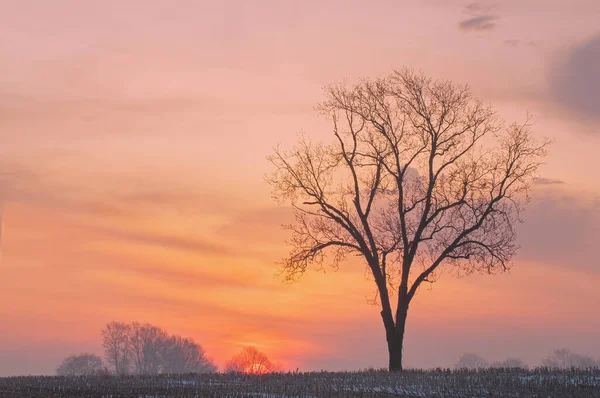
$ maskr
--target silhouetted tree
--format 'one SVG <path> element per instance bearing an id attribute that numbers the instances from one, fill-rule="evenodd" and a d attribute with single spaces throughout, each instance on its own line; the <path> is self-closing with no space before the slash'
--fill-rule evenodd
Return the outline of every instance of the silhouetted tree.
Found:
<path id="1" fill-rule="evenodd" d="M 130 365 L 131 349 L 129 341 L 130 326 L 124 323 L 115 322 L 113 321 L 105 326 L 105 327 L 101 332 L 102 342 L 107 362 L 113 366 L 116 375 L 123 375 L 128 373 Z"/>
<path id="2" fill-rule="evenodd" d="M 259 351 L 253 347 L 246 347 L 240 352 L 232 357 L 225 366 L 225 372 L 231 372 L 251 374 L 260 374 L 269 373 L 277 371 L 277 367 L 267 356 L 267 355 Z"/>
<path id="3" fill-rule="evenodd" d="M 169 373 L 177 374 L 190 373 L 209 373 L 216 372 L 217 368 L 212 359 L 206 356 L 204 349 L 192 339 L 187 338 L 183 338 L 179 336 L 172 336 L 163 343 L 162 364 L 162 373 Z"/>
<path id="4" fill-rule="evenodd" d="M 389 370 L 402 370 L 402 350 L 409 304 L 422 284 L 435 281 L 443 265 L 458 274 L 506 271 L 516 250 L 514 225 L 518 220 L 523 204 L 527 202 L 530 183 L 546 153 L 547 142 L 537 143 L 532 136 L 529 123 L 504 126 L 493 111 L 474 98 L 467 87 L 460 87 L 446 81 L 436 81 L 407 70 L 400 70 L 386 78 L 363 81 L 354 86 L 334 85 L 326 88 L 326 99 L 318 108 L 332 118 L 334 141 L 328 145 L 316 144 L 303 137 L 297 146 L 288 151 L 278 149 L 270 159 L 276 170 L 266 179 L 273 187 L 273 197 L 280 201 L 289 201 L 296 210 L 296 222 L 288 227 L 292 232 L 290 255 L 281 263 L 286 277 L 292 279 L 301 274 L 312 264 L 323 266 L 328 255 L 334 269 L 350 255 L 358 255 L 365 263 L 376 284 L 389 355 Z M 395 293 L 398 297 L 395 311 L 390 300 Z"/>
<path id="5" fill-rule="evenodd" d="M 156 326 L 150 324 L 110 322 L 101 332 L 107 361 L 114 366 L 116 374 L 125 374 L 130 371 L 139 374 L 177 373 L 198 373 L 215 372 L 217 368 L 212 358 L 207 356 L 204 349 L 192 339 L 178 336 L 169 336 L 167 332 Z"/>
<path id="6" fill-rule="evenodd" d="M 86 376 L 97 375 L 103 373 L 104 368 L 102 360 L 99 356 L 89 353 L 81 353 L 83 354 L 73 355 L 68 357 L 63 360 L 56 370 L 57 375 L 62 376 Z"/>
<path id="7" fill-rule="evenodd" d="M 584 369 L 593 368 L 599 365 L 597 363 L 592 357 L 573 353 L 568 349 L 562 348 L 564 349 L 558 349 L 554 351 L 552 356 L 545 358 L 542 363 L 543 365 L 551 368 L 566 369 L 575 368 Z"/>
<path id="8" fill-rule="evenodd" d="M 162 355 L 168 336 L 164 330 L 158 327 L 148 324 L 131 323 L 129 337 L 129 343 L 131 348 L 133 365 L 135 373 L 140 374 L 157 374 L 160 372 L 162 363 Z"/>
<path id="9" fill-rule="evenodd" d="M 489 365 L 488 361 L 484 358 L 474 353 L 466 353 L 461 356 L 459 360 L 455 366 L 458 369 L 478 369 L 487 368 Z"/>

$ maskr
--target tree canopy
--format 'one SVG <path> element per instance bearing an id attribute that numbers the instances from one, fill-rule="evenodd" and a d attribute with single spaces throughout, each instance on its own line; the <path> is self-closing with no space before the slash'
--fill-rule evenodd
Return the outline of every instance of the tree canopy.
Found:
<path id="1" fill-rule="evenodd" d="M 282 270 L 287 278 L 294 279 L 305 272 L 310 265 L 339 267 L 349 255 L 357 255 L 363 260 L 375 282 L 390 356 L 390 369 L 402 370 L 402 346 L 408 307 L 421 285 L 436 281 L 442 268 L 457 274 L 479 272 L 494 273 L 508 270 L 517 248 L 515 227 L 524 206 L 529 200 L 530 184 L 546 154 L 547 141 L 534 139 L 530 122 L 505 124 L 493 109 L 472 96 L 468 87 L 430 78 L 403 68 L 384 78 L 363 80 L 354 85 L 334 84 L 325 88 L 325 99 L 317 109 L 331 120 L 333 136 L 331 143 L 321 144 L 302 136 L 297 145 L 288 150 L 277 148 L 270 158 L 275 170 L 267 178 L 278 201 L 291 203 L 296 213 L 295 222 L 287 227 L 292 233 L 289 256 L 282 261 Z M 394 295 L 398 298 L 395 311 L 391 301 Z"/>

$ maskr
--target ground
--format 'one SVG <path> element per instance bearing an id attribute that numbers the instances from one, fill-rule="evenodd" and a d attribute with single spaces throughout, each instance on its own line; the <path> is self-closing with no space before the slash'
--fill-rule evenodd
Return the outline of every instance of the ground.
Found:
<path id="1" fill-rule="evenodd" d="M 108 376 L 86 377 L 22 377 L 0 378 L 0 397 L 88 398 L 121 397 L 167 398 L 216 397 L 261 397 L 265 398 L 304 397 L 504 397 L 600 397 L 600 370 L 576 370 L 566 371 L 539 369 L 529 371 L 513 369 L 496 369 L 480 371 L 455 371 L 445 370 L 423 371 L 408 371 L 401 373 L 391 373 L 383 371 L 349 372 L 338 373 L 326 372 L 290 373 L 259 375 L 226 374 L 135 376 L 118 377 Z"/>

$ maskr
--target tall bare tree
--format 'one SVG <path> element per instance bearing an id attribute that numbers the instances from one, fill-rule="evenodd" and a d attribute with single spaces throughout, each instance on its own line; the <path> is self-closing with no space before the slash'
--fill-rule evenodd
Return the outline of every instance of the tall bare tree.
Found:
<path id="1" fill-rule="evenodd" d="M 336 268 L 350 255 L 360 255 L 375 281 L 387 343 L 390 370 L 402 370 L 402 348 L 409 305 L 422 285 L 436 280 L 442 267 L 464 275 L 479 271 L 491 273 L 507 270 L 516 250 L 514 226 L 528 197 L 530 183 L 546 153 L 547 141 L 537 142 L 532 136 L 529 123 L 505 125 L 494 111 L 472 96 L 469 89 L 446 81 L 437 81 L 406 69 L 393 72 L 388 78 L 362 81 L 354 86 L 334 85 L 325 88 L 326 99 L 318 108 L 332 120 L 334 140 L 327 145 L 313 143 L 304 137 L 292 150 L 277 150 L 270 158 L 276 170 L 266 178 L 272 185 L 274 199 L 291 202 L 296 211 L 296 222 L 288 226 L 292 233 L 290 254 L 282 263 L 283 270 L 290 280 L 300 275 L 312 264 L 321 266 L 327 261 Z M 391 300 L 396 295 L 395 311 Z"/>
<path id="2" fill-rule="evenodd" d="M 130 364 L 131 352 L 129 341 L 130 326 L 124 323 L 116 322 L 113 321 L 105 326 L 105 328 L 101 330 L 102 344 L 104 349 L 107 362 L 113 366 L 116 375 L 124 375 L 128 373 Z"/>

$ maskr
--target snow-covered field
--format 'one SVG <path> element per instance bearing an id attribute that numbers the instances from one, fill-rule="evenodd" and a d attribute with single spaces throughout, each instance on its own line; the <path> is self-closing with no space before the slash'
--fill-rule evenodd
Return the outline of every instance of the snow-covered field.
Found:
<path id="1" fill-rule="evenodd" d="M 352 372 L 323 372 L 272 374 L 257 376 L 233 374 L 173 375 L 113 377 L 26 377 L 0 378 L 0 397 L 32 397 L 97 398 L 142 397 L 146 398 L 229 397 L 294 398 L 307 397 L 495 397 L 600 397 L 600 370 L 579 370 L 563 371 L 543 369 L 529 370 L 494 369 L 479 371 L 451 371 L 447 370 L 409 371 L 394 374 L 382 371 Z"/>

